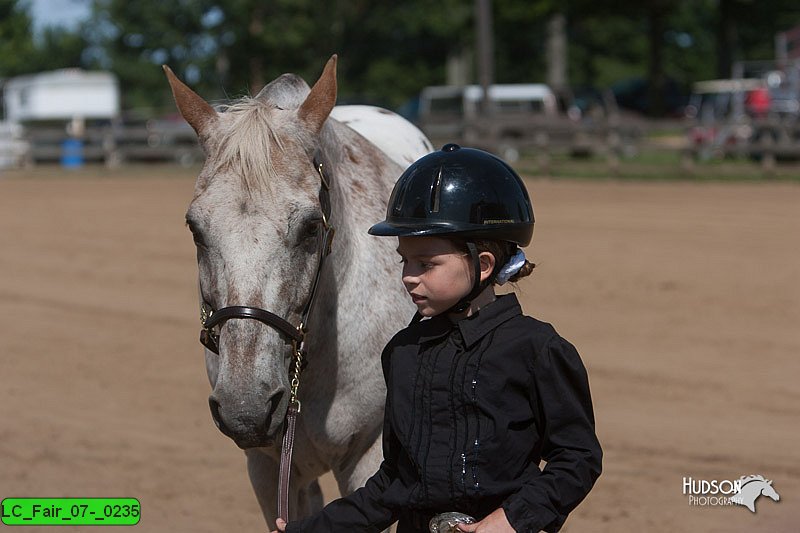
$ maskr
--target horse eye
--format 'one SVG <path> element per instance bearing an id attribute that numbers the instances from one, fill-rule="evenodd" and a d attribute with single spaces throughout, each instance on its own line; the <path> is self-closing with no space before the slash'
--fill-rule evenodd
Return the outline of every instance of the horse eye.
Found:
<path id="1" fill-rule="evenodd" d="M 320 225 L 320 220 L 314 220 L 307 223 L 304 229 L 303 238 L 310 238 L 318 236 Z"/>
<path id="2" fill-rule="evenodd" d="M 201 248 L 206 248 L 206 244 L 204 240 L 202 232 L 200 231 L 192 221 L 187 221 L 187 225 L 189 229 L 192 234 L 193 240 L 195 245 Z"/>

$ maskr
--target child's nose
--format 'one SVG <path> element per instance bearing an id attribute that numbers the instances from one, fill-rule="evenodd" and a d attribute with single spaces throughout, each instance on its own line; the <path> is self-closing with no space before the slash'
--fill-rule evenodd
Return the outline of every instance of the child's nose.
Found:
<path id="1" fill-rule="evenodd" d="M 418 283 L 417 273 L 413 269 L 408 266 L 410 265 L 404 265 L 402 275 L 402 281 L 406 286 L 415 285 Z"/>

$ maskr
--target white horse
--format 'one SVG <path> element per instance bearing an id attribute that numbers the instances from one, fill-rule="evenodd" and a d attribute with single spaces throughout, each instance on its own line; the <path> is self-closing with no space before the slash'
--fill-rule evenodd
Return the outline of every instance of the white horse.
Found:
<path id="1" fill-rule="evenodd" d="M 772 486 L 773 481 L 765 479 L 762 475 L 751 475 L 749 476 L 742 476 L 739 481 L 740 485 L 740 489 L 735 494 L 730 497 L 732 503 L 745 506 L 752 512 L 755 513 L 755 501 L 760 496 L 766 496 L 777 502 L 780 500 L 780 496 Z"/>
<path id="2" fill-rule="evenodd" d="M 340 121 L 330 116 L 336 100 L 336 57 L 332 56 L 313 89 L 294 74 L 284 74 L 270 83 L 255 98 L 246 98 L 217 111 L 165 68 L 179 110 L 196 132 L 208 158 L 199 174 L 186 218 L 197 247 L 202 312 L 238 305 L 267 310 L 297 327 L 312 291 L 323 247 L 317 234 L 329 223 L 336 228 L 331 252 L 321 269 L 314 304 L 307 319 L 307 367 L 302 371 L 299 395 L 303 407 L 298 421 L 290 496 L 290 519 L 308 515 L 323 506 L 318 477 L 331 469 L 343 495 L 360 487 L 379 465 L 385 390 L 379 358 L 384 344 L 413 316 L 413 307 L 401 285 L 392 241 L 367 236 L 369 225 L 384 218 L 388 197 L 396 180 L 407 165 L 433 149 L 419 129 L 389 111 L 363 107 L 334 110 Z M 249 477 L 268 525 L 276 519 L 279 446 L 290 394 L 289 366 L 294 351 L 285 334 L 265 323 L 236 315 L 208 329 L 218 344 L 205 351 L 207 373 L 213 389 L 209 402 L 216 425 L 246 453 Z M 368 136 L 379 131 L 375 145 Z"/>

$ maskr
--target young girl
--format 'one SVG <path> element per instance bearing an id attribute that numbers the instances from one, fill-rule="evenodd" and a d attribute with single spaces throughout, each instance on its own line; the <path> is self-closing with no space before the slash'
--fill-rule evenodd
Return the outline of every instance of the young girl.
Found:
<path id="1" fill-rule="evenodd" d="M 395 335 L 381 354 L 387 390 L 383 436 L 384 459 L 378 471 L 356 492 L 333 502 L 312 517 L 287 524 L 278 519 L 279 532 L 379 532 L 398 520 L 398 533 L 426 532 L 433 517 L 443 512 L 460 512 L 474 517 L 475 523 L 457 525 L 461 531 L 490 532 L 558 531 L 570 512 L 586 497 L 600 473 L 602 453 L 596 434 L 586 371 L 574 347 L 558 335 L 551 325 L 523 315 L 515 294 L 496 297 L 493 286 L 528 276 L 534 268 L 520 249 L 531 242 L 534 223 L 532 207 L 523 182 L 508 165 L 489 153 L 450 144 L 411 165 L 398 180 L 389 202 L 386 220 L 368 230 L 373 235 L 398 237 L 403 283 L 419 311 L 410 325 Z"/>

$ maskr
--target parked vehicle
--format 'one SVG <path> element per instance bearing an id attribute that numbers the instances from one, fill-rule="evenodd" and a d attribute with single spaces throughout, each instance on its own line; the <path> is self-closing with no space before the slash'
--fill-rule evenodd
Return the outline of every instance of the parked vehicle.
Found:
<path id="1" fill-rule="evenodd" d="M 68 121 L 78 118 L 84 120 L 111 120 L 120 114 L 120 93 L 117 79 L 112 73 L 99 71 L 85 71 L 78 69 L 62 69 L 53 71 L 15 77 L 7 81 L 3 89 L 4 97 L 5 116 L 7 120 L 18 123 Z"/>
<path id="2" fill-rule="evenodd" d="M 435 86 L 424 88 L 420 95 L 419 112 L 419 125 L 435 144 L 452 141 L 485 149 L 512 161 L 518 158 L 521 150 L 535 150 L 540 153 L 565 152 L 573 156 L 589 156 L 599 153 L 631 154 L 639 133 L 630 128 L 621 126 L 616 106 L 608 103 L 603 95 L 595 96 L 593 100 L 583 102 L 585 108 L 579 108 L 577 102 L 565 102 L 561 105 L 554 91 L 546 84 L 499 84 L 488 87 L 489 107 L 488 113 L 482 115 L 483 89 L 479 85 L 457 86 Z"/>
<path id="3" fill-rule="evenodd" d="M 695 83 L 685 114 L 690 121 L 688 132 L 689 149 L 694 156 L 700 159 L 716 157 L 748 156 L 759 160 L 765 157 L 786 159 L 800 157 L 800 129 L 798 95 L 784 80 L 784 74 L 775 71 L 758 78 L 750 78 L 711 80 Z"/>
<path id="4" fill-rule="evenodd" d="M 432 86 L 424 88 L 421 93 L 419 106 L 420 126 L 431 139 L 459 139 L 464 137 L 466 128 L 473 122 L 479 119 L 483 97 L 483 88 L 477 84 L 465 86 Z M 557 100 L 552 90 L 546 84 L 498 84 L 489 86 L 488 92 L 493 119 L 499 121 L 500 131 L 496 132 L 499 137 L 519 137 L 522 133 L 520 129 L 520 119 L 531 118 L 539 116 L 552 117 L 557 115 Z"/>
<path id="5" fill-rule="evenodd" d="M 705 159 L 735 150 L 746 145 L 749 141 L 753 132 L 747 109 L 748 94 L 760 92 L 766 87 L 764 80 L 752 78 L 742 79 L 722 79 L 702 81 L 694 84 L 685 111 L 686 117 L 691 121 L 688 133 L 691 149 L 698 158 Z"/>

